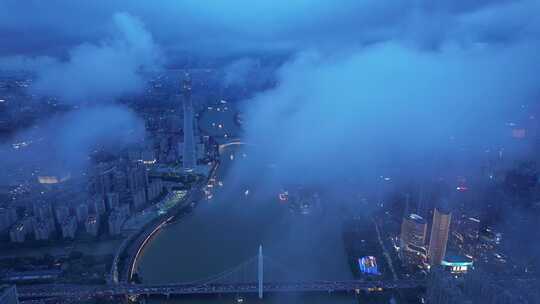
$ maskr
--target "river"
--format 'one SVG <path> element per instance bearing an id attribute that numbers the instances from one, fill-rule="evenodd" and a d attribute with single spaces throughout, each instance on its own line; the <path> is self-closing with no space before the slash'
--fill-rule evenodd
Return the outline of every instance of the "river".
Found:
<path id="1" fill-rule="evenodd" d="M 322 201 L 320 208 L 308 215 L 292 212 L 286 202 L 282 202 L 277 198 L 281 185 L 273 184 L 269 178 L 272 168 L 263 164 L 252 165 L 250 152 L 248 148 L 240 146 L 231 146 L 222 152 L 222 162 L 216 173 L 216 183 L 221 182 L 222 186 L 216 185 L 212 200 L 202 200 L 192 213 L 173 224 L 167 226 L 154 237 L 144 250 L 137 268 L 145 283 L 188 282 L 206 278 L 234 267 L 257 255 L 259 245 L 263 246 L 264 256 L 269 258 L 269 262 L 265 262 L 265 280 L 346 280 L 352 278 L 341 235 L 341 225 L 344 214 L 340 214 L 339 208 L 325 208 L 329 202 Z M 268 296 L 262 301 L 252 298 L 246 298 L 244 303 L 356 303 L 352 295 L 289 295 L 287 296 Z M 222 298 L 153 300 L 153 303 L 237 303 L 236 299 L 229 297 Z M 254 279 L 243 279 L 255 281 L 256 265 L 251 265 L 251 270 L 245 270 L 243 276 Z M 248 168 L 241 166 L 248 163 Z"/>

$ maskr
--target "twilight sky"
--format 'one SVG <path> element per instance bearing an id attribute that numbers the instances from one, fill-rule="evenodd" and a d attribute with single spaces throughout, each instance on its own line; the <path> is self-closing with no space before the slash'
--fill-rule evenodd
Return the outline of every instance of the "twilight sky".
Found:
<path id="1" fill-rule="evenodd" d="M 283 146 L 275 157 L 287 168 L 296 168 L 295 172 L 330 170 L 337 178 L 359 167 L 367 168 L 389 158 L 401 164 L 416 163 L 433 155 L 443 158 L 454 155 L 458 146 L 473 151 L 501 148 L 505 143 L 499 139 L 504 123 L 519 116 L 523 108 L 539 100 L 538 79 L 540 44 L 540 2 L 533 0 L 459 0 L 447 1 L 309 0 L 211 1 L 189 0 L 136 1 L 0 0 L 0 70 L 22 68 L 34 71 L 38 77 L 31 90 L 37 94 L 57 95 L 66 102 L 87 105 L 93 110 L 95 104 L 110 103 L 123 94 L 140 92 L 144 85 L 139 71 L 159 69 L 186 56 L 240 58 L 227 65 L 225 84 L 240 84 L 258 55 L 285 54 L 288 61 L 275 68 L 276 87 L 258 94 L 242 104 L 248 116 L 247 140 L 255 142 L 266 151 L 277 145 Z M 337 159 L 350 166 L 336 166 L 330 160 Z"/>
<path id="2" fill-rule="evenodd" d="M 180 1 L 166 0 L 148 2 L 120 0 L 73 1 L 61 0 L 46 1 L 32 0 L 22 2 L 15 0 L 1 0 L 0 5 L 0 35 L 5 41 L 0 51 L 2 55 L 18 54 L 65 55 L 67 50 L 82 43 L 98 43 L 114 26 L 114 15 L 123 12 L 141 19 L 160 45 L 169 52 L 181 50 L 209 54 L 222 55 L 226 52 L 283 50 L 290 51 L 312 48 L 343 48 L 381 41 L 398 40 L 427 48 L 436 48 L 449 41 L 459 44 L 486 42 L 507 44 L 518 40 L 534 39 L 540 32 L 540 22 L 536 17 L 540 10 L 540 3 L 534 0 L 482 0 L 424 1 L 400 0 L 389 2 L 370 0 L 294 0 L 284 1 L 262 0 L 254 2 L 247 0 L 213 1 L 184 0 Z"/>

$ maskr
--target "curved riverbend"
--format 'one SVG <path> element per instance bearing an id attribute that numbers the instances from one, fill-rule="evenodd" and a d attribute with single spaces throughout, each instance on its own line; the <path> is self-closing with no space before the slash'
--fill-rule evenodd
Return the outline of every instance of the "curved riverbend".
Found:
<path id="1" fill-rule="evenodd" d="M 223 152 L 221 165 L 216 178 L 223 183 L 223 187 L 218 186 L 212 200 L 200 202 L 193 215 L 173 224 L 164 226 L 159 234 L 155 235 L 142 252 L 137 268 L 145 283 L 187 282 L 203 279 L 238 265 L 256 254 L 259 244 L 264 245 L 264 254 L 288 268 L 288 273 L 277 271 L 264 279 L 273 280 L 344 280 L 352 278 L 341 238 L 341 214 L 334 208 L 328 208 L 306 216 L 291 212 L 288 205 L 278 200 L 277 193 L 281 186 L 270 183 L 265 177 L 271 173 L 267 167 L 256 168 L 257 174 L 248 176 L 236 166 L 230 166 L 248 160 L 250 152 L 235 146 L 230 146 Z M 217 299 L 193 302 L 187 298 L 178 303 L 216 303 Z M 351 304 L 352 296 L 342 299 L 332 297 L 332 303 L 341 300 Z M 309 302 L 317 303 L 318 297 Z M 229 298 L 222 303 L 231 303 Z M 278 303 L 287 303 L 280 299 Z"/>

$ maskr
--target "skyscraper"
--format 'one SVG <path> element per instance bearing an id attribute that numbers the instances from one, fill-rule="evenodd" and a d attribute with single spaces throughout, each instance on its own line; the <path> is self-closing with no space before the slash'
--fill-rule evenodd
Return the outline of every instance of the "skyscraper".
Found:
<path id="1" fill-rule="evenodd" d="M 403 218 L 401 226 L 400 245 L 400 258 L 407 264 L 411 266 L 422 267 L 425 265 L 427 258 L 426 244 L 427 222 L 420 216 L 416 214 L 406 214 Z"/>
<path id="2" fill-rule="evenodd" d="M 183 102 L 184 124 L 184 128 L 183 132 L 184 136 L 183 149 L 183 167 L 184 171 L 189 172 L 194 170 L 196 165 L 195 141 L 194 138 L 194 124 L 193 120 L 194 114 L 193 106 L 191 98 L 192 84 L 191 76 L 187 72 L 182 84 L 182 91 L 184 99 Z"/>
<path id="3" fill-rule="evenodd" d="M 434 210 L 433 219 L 428 252 L 428 259 L 431 266 L 439 266 L 444 258 L 445 257 L 447 244 L 450 225 L 451 219 L 451 214 L 447 207 L 445 208 L 438 207 Z"/>
<path id="4" fill-rule="evenodd" d="M 427 230 L 427 222 L 420 216 L 416 214 L 409 214 L 403 218 L 401 229 L 401 234 L 400 239 L 401 247 L 404 248 L 411 246 L 416 246 L 421 247 L 425 246 L 425 241 Z"/>

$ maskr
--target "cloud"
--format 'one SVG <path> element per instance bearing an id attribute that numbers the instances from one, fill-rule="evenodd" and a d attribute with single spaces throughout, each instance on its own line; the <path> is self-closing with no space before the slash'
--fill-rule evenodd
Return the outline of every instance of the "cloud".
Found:
<path id="1" fill-rule="evenodd" d="M 465 48 L 452 44 L 442 47 L 437 52 L 410 47 L 398 42 L 389 42 L 339 53 L 305 52 L 285 65 L 278 72 L 278 87 L 262 93 L 246 103 L 246 140 L 256 145 L 261 158 L 278 164 L 278 178 L 293 181 L 318 182 L 372 174 L 390 168 L 395 172 L 408 168 L 419 174 L 424 170 L 433 170 L 435 164 L 461 159 L 465 149 L 467 158 L 478 160 L 487 149 L 500 148 L 507 138 L 504 123 L 514 118 L 522 104 L 527 104 L 539 97 L 537 70 L 540 64 L 535 58 L 540 49 L 538 44 L 521 44 L 508 47 L 499 47 L 481 44 Z M 455 168 L 470 172 L 470 168 Z"/>
<path id="2" fill-rule="evenodd" d="M 250 76 L 256 73 L 256 70 L 259 65 L 259 61 L 249 58 L 242 58 L 244 59 L 237 60 L 231 63 L 224 68 L 225 74 L 223 80 L 223 85 L 227 87 L 237 85 L 245 85 L 250 78 Z"/>
<path id="3" fill-rule="evenodd" d="M 144 89 L 144 81 L 140 73 L 144 69 L 158 69 L 162 62 L 161 50 L 154 41 L 152 36 L 138 19 L 126 13 L 116 13 L 114 17 L 114 29 L 109 38 L 101 40 L 97 43 L 83 43 L 70 50 L 65 60 L 48 57 L 27 57 L 17 56 L 0 59 L 0 69 L 23 69 L 30 70 L 36 73 L 37 78 L 31 89 L 38 95 L 50 95 L 60 97 L 63 101 L 71 103 L 88 103 L 110 101 L 124 94 L 136 93 Z"/>
<path id="4" fill-rule="evenodd" d="M 144 136 L 144 124 L 133 112 L 122 106 L 114 105 L 115 99 L 124 95 L 138 93 L 146 86 L 141 71 L 160 69 L 163 59 L 162 51 L 140 20 L 126 13 L 115 13 L 105 36 L 96 42 L 84 42 L 70 49 L 65 56 L 32 56 L 18 55 L 0 58 L 0 70 L 24 70 L 33 72 L 36 76 L 30 88 L 33 94 L 59 97 L 62 102 L 76 104 L 70 113 L 44 118 L 35 126 L 16 135 L 13 142 L 30 143 L 27 147 L 23 145 L 17 149 L 10 145 L 1 146 L 2 159 L 16 168 L 29 166 L 37 168 L 54 170 L 59 167 L 75 170 L 86 169 L 89 154 L 96 149 L 119 150 L 127 143 L 139 140 Z M 42 22 L 54 22 L 47 15 L 27 26 L 31 27 Z"/>
<path id="5" fill-rule="evenodd" d="M 222 2 L 164 0 L 150 3 L 127 1 L 98 1 L 81 4 L 83 9 L 73 9 L 80 4 L 64 1 L 44 4 L 38 1 L 26 2 L 7 0 L 0 3 L 0 34 L 31 33 L 6 46 L 4 53 L 24 50 L 25 46 L 40 45 L 46 57 L 38 57 L 45 63 L 34 89 L 40 93 L 57 94 L 68 100 L 106 99 L 139 90 L 141 81 L 137 72 L 142 68 L 159 66 L 163 53 L 176 54 L 181 51 L 195 56 L 240 54 L 251 51 L 266 54 L 283 51 L 294 59 L 279 69 L 277 88 L 261 94 L 252 101 L 248 111 L 254 117 L 247 132 L 251 140 L 267 147 L 277 144 L 272 138 L 282 136 L 289 143 L 280 157 L 284 163 L 302 167 L 318 163 L 314 168 L 329 170 L 338 167 L 330 160 L 340 156 L 347 161 L 358 155 L 357 165 L 379 161 L 383 152 L 407 160 L 447 150 L 449 138 L 460 143 L 488 146 L 497 140 L 492 135 L 516 104 L 535 98 L 537 78 L 533 70 L 538 66 L 534 54 L 538 49 L 540 5 L 535 0 L 425 1 L 400 0 L 389 3 L 374 0 L 329 2 L 324 0 L 262 1 L 235 0 Z M 254 67 L 253 59 L 242 59 L 226 67 L 225 83 L 243 83 Z M 61 59 L 50 60 L 59 50 L 36 38 L 42 36 L 53 37 L 52 41 L 68 50 Z M 33 66 L 32 62 L 18 59 L 26 66 Z"/>
<path id="6" fill-rule="evenodd" d="M 52 117 L 38 124 L 34 127 L 16 134 L 10 142 L 0 147 L 0 155 L 7 172 L 15 173 L 24 168 L 46 172 L 58 170 L 70 170 L 75 171 L 85 169 L 89 160 L 88 156 L 95 150 L 103 149 L 114 152 L 130 143 L 136 142 L 144 138 L 144 123 L 132 112 L 123 107 L 110 105 L 106 106 L 89 107 Z M 4 178 L 9 177 L 3 173 Z M 23 142 L 27 144 L 19 145 Z"/>
<path id="7" fill-rule="evenodd" d="M 234 0 L 223 2 L 214 2 L 191 0 L 183 1 L 163 0 L 150 3 L 127 1 L 109 1 L 101 0 L 83 3 L 66 1 L 58 1 L 46 4 L 39 1 L 22 2 L 14 0 L 6 0 L 0 3 L 0 34 L 4 37 L 14 37 L 3 49 L 4 53 L 38 52 L 53 53 L 77 44 L 83 41 L 99 42 L 107 31 L 108 20 L 118 12 L 123 11 L 142 20 L 167 52 L 171 54 L 181 51 L 194 55 L 209 55 L 220 56 L 233 53 L 282 51 L 295 52 L 309 48 L 328 49 L 340 49 L 382 41 L 403 40 L 429 48 L 436 48 L 451 39 L 463 43 L 474 43 L 480 41 L 523 40 L 536 36 L 540 27 L 536 17 L 540 12 L 540 6 L 536 0 L 511 1 L 507 0 L 453 1 L 422 1 L 400 0 L 389 3 L 373 0 L 344 0 L 337 2 L 322 0 L 298 0 L 286 1 L 262 0 L 255 2 L 247 0 Z"/>

